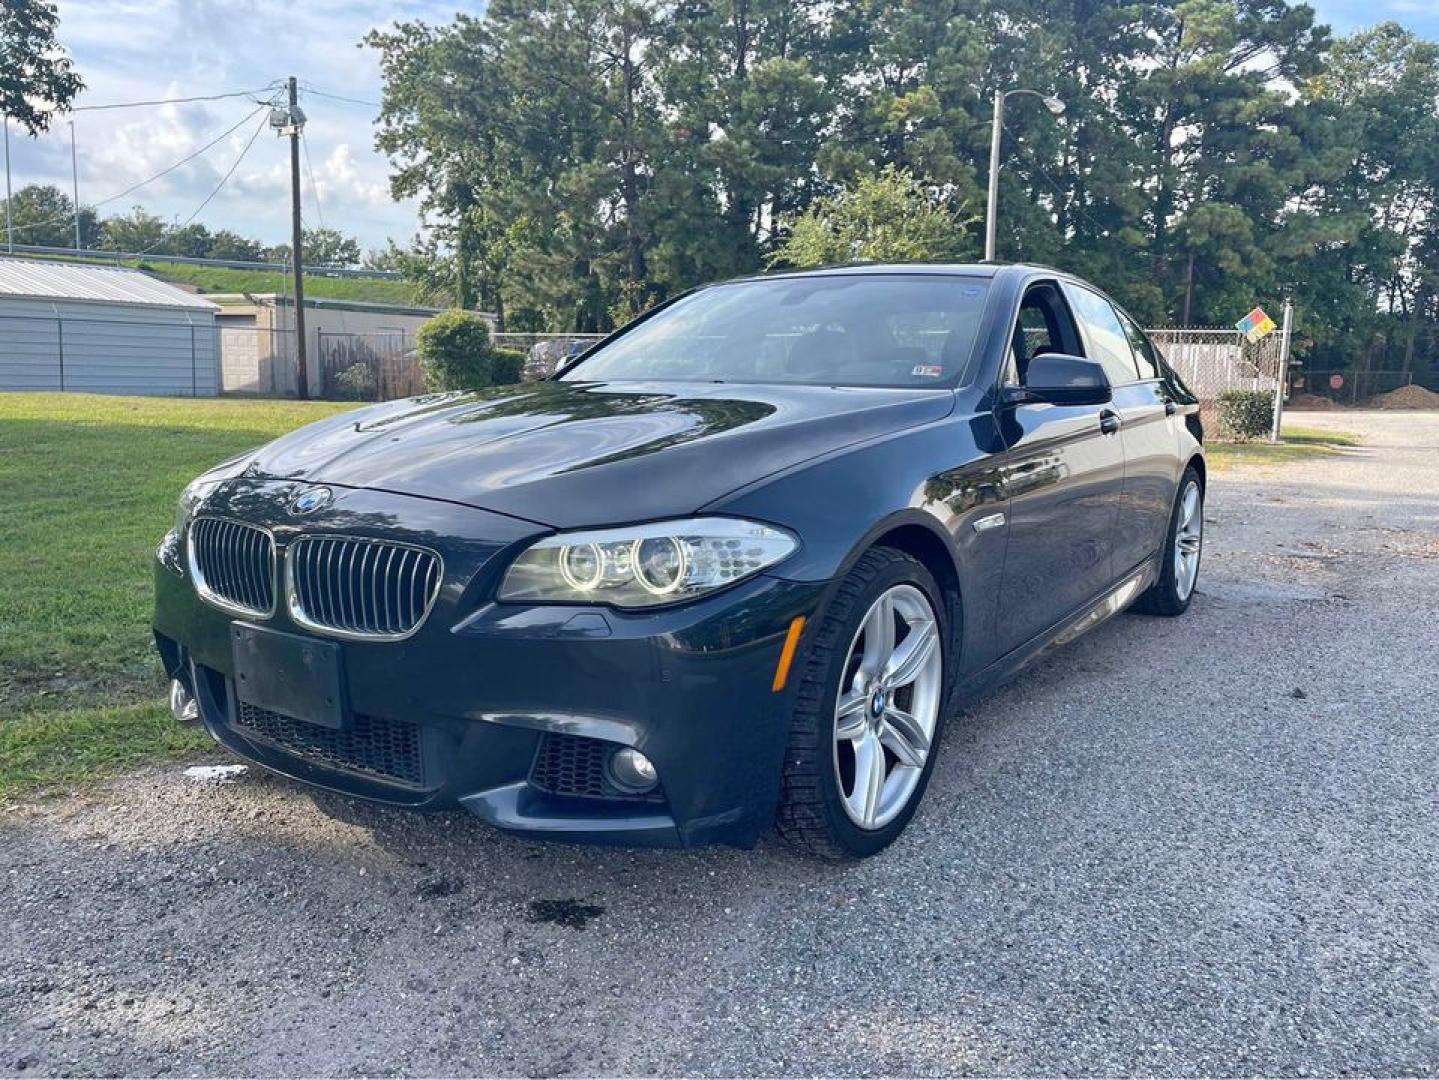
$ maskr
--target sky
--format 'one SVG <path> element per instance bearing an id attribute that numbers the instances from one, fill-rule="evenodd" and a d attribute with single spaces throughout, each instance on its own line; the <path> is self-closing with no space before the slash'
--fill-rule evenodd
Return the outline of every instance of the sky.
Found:
<path id="1" fill-rule="evenodd" d="M 293 73 L 304 87 L 365 102 L 378 102 L 382 86 L 375 53 L 356 46 L 369 29 L 401 20 L 449 21 L 458 6 L 455 0 L 59 0 L 61 41 L 70 51 L 88 87 L 76 104 L 83 106 L 260 89 Z M 257 105 L 243 97 L 223 100 L 75 114 L 80 200 L 106 216 L 138 204 L 172 222 L 184 222 L 211 194 L 242 153 L 264 113 L 244 119 Z M 310 93 L 301 95 L 308 122 L 305 132 L 315 184 L 303 173 L 305 223 L 330 225 L 359 238 L 364 248 L 382 248 L 387 238 L 405 241 L 420 227 L 417 206 L 389 199 L 387 161 L 373 149 L 374 107 Z M 289 167 L 287 143 L 263 127 L 234 173 L 196 218 L 213 230 L 227 228 L 272 244 L 289 238 Z M 1319 17 L 1340 33 L 1390 18 L 1426 37 L 1439 41 L 1439 0 L 1310 0 Z M 33 141 L 11 130 L 13 184 L 50 183 L 71 190 L 69 126 L 62 121 L 50 134 Z M 119 199 L 108 198 L 172 165 L 237 124 L 236 129 L 195 160 Z"/>

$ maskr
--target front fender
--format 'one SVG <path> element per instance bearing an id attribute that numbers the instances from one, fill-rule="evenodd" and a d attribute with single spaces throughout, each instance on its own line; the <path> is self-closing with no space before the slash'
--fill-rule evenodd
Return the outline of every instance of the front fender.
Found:
<path id="1" fill-rule="evenodd" d="M 982 660 L 989 639 L 1005 546 L 1005 529 L 975 531 L 974 521 L 1003 510 L 1003 487 L 989 450 L 998 438 L 991 414 L 957 415 L 805 464 L 713 503 L 704 509 L 782 524 L 800 535 L 803 549 L 770 573 L 795 581 L 837 581 L 866 550 L 901 530 L 920 529 L 946 553 L 958 591 L 960 618 L 965 629 L 962 667 L 967 671 Z M 932 565 L 936 578 L 948 576 Z"/>

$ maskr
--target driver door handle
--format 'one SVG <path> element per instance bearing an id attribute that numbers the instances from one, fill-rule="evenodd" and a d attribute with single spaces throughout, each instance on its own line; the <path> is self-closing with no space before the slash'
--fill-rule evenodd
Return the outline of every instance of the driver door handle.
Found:
<path id="1" fill-rule="evenodd" d="M 1119 415 L 1112 410 L 1106 409 L 1100 413 L 1100 429 L 1103 434 L 1108 435 L 1116 433 L 1120 429 L 1121 423 L 1121 419 Z"/>

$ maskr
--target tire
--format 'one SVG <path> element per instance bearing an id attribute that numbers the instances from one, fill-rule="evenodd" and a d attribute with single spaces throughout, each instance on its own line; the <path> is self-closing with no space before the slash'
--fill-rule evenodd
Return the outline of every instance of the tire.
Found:
<path id="1" fill-rule="evenodd" d="M 1200 558 L 1202 554 L 1203 514 L 1204 491 L 1197 470 L 1191 465 L 1185 471 L 1180 482 L 1171 514 L 1166 542 L 1161 557 L 1161 570 L 1159 578 L 1135 603 L 1135 610 L 1146 614 L 1169 617 L 1179 616 L 1188 610 L 1197 586 Z M 1182 571 L 1179 549 L 1181 544 L 1192 545 L 1193 572 L 1186 576 Z M 1192 527 L 1185 521 L 1186 501 L 1192 491 L 1197 501 L 1193 514 Z"/>
<path id="2" fill-rule="evenodd" d="M 804 654 L 796 691 L 776 825 L 783 838 L 807 854 L 832 861 L 860 859 L 880 852 L 899 836 L 915 812 L 929 781 L 943 729 L 951 680 L 951 607 L 923 563 L 898 550 L 878 546 L 865 553 L 839 583 Z M 916 674 L 911 682 L 900 685 L 912 662 Z M 845 708 L 844 730 L 856 734 L 841 739 L 841 707 Z M 890 627 L 889 641 L 880 628 L 885 621 Z M 877 787 L 860 781 L 878 776 Z"/>

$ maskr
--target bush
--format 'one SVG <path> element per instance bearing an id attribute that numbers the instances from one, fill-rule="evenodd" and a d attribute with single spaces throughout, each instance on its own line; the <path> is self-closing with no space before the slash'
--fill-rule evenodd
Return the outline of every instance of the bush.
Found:
<path id="1" fill-rule="evenodd" d="M 1255 390 L 1231 390 L 1220 393 L 1217 400 L 1221 437 L 1239 441 L 1268 437 L 1272 430 L 1274 402 L 1274 396 L 1271 391 Z"/>
<path id="2" fill-rule="evenodd" d="M 334 375 L 336 395 L 342 400 L 370 401 L 376 397 L 376 383 L 375 374 L 370 364 L 362 361 L 343 369 Z"/>
<path id="3" fill-rule="evenodd" d="M 519 382 L 525 355 L 515 351 L 494 347 L 490 341 L 488 325 L 484 319 L 470 312 L 454 310 L 436 315 L 421 326 L 416 335 L 417 354 L 428 390 L 463 390 Z"/>

